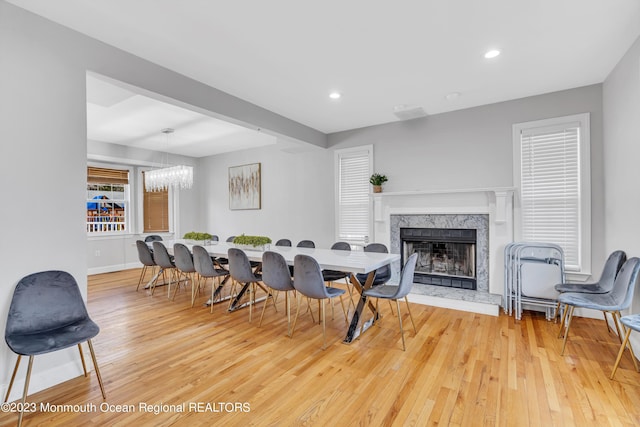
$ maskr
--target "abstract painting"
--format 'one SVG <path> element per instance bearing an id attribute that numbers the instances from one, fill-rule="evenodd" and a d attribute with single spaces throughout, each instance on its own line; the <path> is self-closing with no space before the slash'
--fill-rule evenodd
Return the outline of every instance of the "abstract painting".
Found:
<path id="1" fill-rule="evenodd" d="M 240 166 L 229 167 L 229 206 L 231 210 L 256 209 L 261 209 L 261 163 L 254 163 Z"/>

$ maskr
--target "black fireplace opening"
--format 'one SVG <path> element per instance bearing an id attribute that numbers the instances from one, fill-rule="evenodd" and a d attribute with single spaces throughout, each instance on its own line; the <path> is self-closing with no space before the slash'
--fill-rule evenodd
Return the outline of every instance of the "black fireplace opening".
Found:
<path id="1" fill-rule="evenodd" d="M 414 283 L 419 283 L 440 286 L 459 288 L 473 290 L 477 290 L 476 271 L 476 229 L 421 228 L 401 228 L 400 231 L 402 264 L 414 253 L 419 254 L 414 275 Z"/>

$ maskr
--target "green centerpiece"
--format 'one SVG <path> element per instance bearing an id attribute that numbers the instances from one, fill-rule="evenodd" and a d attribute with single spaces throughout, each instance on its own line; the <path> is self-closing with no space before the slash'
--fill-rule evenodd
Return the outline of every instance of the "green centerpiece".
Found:
<path id="1" fill-rule="evenodd" d="M 269 245 L 272 241 L 269 237 L 263 236 L 251 236 L 242 234 L 234 238 L 233 243 L 238 247 L 243 249 L 254 250 L 268 250 Z"/>
<path id="2" fill-rule="evenodd" d="M 208 233 L 200 232 L 196 232 L 192 231 L 184 234 L 183 239 L 187 240 L 190 243 L 194 244 L 207 245 L 211 244 L 212 235 Z"/>

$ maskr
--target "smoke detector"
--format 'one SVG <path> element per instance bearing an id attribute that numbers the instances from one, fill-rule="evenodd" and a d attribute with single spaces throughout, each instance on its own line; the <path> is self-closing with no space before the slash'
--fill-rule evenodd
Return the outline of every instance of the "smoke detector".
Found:
<path id="1" fill-rule="evenodd" d="M 395 116 L 401 120 L 409 120 L 427 116 L 427 114 L 422 107 L 418 106 L 412 106 L 401 104 L 403 105 L 398 105 L 393 108 L 393 112 Z"/>

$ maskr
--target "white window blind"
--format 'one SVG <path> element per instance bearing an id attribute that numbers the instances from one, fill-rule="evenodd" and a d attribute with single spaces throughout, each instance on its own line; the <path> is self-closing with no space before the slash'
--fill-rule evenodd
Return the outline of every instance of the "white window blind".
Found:
<path id="1" fill-rule="evenodd" d="M 371 174 L 371 149 L 361 149 L 359 150 L 345 150 L 337 153 L 337 170 L 338 174 L 337 181 L 338 185 L 337 194 L 338 201 L 337 226 L 338 240 L 360 245 L 364 245 L 370 233 L 370 223 L 369 178 Z"/>
<path id="2" fill-rule="evenodd" d="M 573 122 L 557 126 L 521 130 L 521 163 L 520 167 L 521 227 L 522 236 L 525 241 L 548 242 L 558 244 L 564 249 L 566 270 L 581 271 L 581 206 L 580 123 Z"/>

